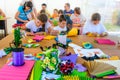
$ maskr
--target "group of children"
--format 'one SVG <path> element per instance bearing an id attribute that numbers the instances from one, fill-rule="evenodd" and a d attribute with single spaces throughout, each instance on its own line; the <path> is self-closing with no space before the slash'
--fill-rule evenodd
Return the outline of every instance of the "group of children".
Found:
<path id="1" fill-rule="evenodd" d="M 37 13 L 34 2 L 32 1 L 34 0 L 23 0 L 21 3 L 19 8 L 18 9 L 18 10 L 15 15 L 15 19 L 17 20 L 17 24 L 25 24 L 25 28 L 24 29 L 30 32 L 27 34 L 32 35 L 33 33 L 36 34 L 40 34 L 40 35 L 44 33 L 44 32 L 48 33 L 52 35 L 57 35 L 62 31 L 68 31 L 73 28 L 77 28 L 78 30 L 78 35 L 84 34 L 87 35 L 90 33 L 95 36 L 106 36 L 107 34 L 107 32 L 104 25 L 101 22 L 101 17 L 99 13 L 95 13 L 91 16 L 91 20 L 86 20 L 86 19 L 82 14 L 80 8 L 81 7 L 76 7 L 74 10 L 70 9 L 70 4 L 68 3 L 66 3 L 64 7 L 66 9 L 64 10 L 60 10 L 54 9 L 52 16 L 51 16 L 49 12 L 46 8 L 47 8 L 47 6 L 44 2 L 41 6 L 43 8 Z M 50 20 L 51 18 L 54 19 L 58 20 L 58 26 L 54 26 L 53 28 L 51 21 Z M 1 14 L 1 9 L 0 12 Z"/>

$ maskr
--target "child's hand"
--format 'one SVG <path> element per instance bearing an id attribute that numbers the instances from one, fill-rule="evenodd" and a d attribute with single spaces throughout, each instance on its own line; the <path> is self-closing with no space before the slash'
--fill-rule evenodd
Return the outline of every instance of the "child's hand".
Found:
<path id="1" fill-rule="evenodd" d="M 25 19 L 24 23 L 28 23 L 30 21 L 26 20 Z"/>
<path id="2" fill-rule="evenodd" d="M 99 35 L 96 31 L 96 33 L 92 33 L 95 37 L 99 37 Z"/>
<path id="3" fill-rule="evenodd" d="M 59 34 L 59 31 L 55 30 L 52 30 L 50 34 L 52 35 L 56 35 L 55 36 Z"/>
<path id="4" fill-rule="evenodd" d="M 44 32 L 39 32 L 35 33 L 35 35 L 44 35 L 46 33 Z"/>
<path id="5" fill-rule="evenodd" d="M 106 32 L 102 32 L 104 33 L 100 34 L 101 37 L 107 36 L 107 33 Z"/>
<path id="6" fill-rule="evenodd" d="M 34 36 L 36 34 L 29 32 L 27 32 L 26 35 L 29 36 Z"/>

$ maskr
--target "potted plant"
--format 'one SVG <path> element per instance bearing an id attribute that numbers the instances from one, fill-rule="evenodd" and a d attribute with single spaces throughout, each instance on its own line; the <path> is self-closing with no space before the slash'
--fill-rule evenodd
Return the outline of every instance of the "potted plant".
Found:
<path id="1" fill-rule="evenodd" d="M 21 39 L 20 28 L 16 27 L 18 28 L 15 28 L 14 33 L 14 40 L 13 41 L 10 45 L 12 49 L 13 61 L 13 65 L 16 66 L 22 66 L 24 63 L 24 50 L 21 46 L 22 42 Z M 13 44 L 13 45 L 12 46 L 12 44 Z"/>

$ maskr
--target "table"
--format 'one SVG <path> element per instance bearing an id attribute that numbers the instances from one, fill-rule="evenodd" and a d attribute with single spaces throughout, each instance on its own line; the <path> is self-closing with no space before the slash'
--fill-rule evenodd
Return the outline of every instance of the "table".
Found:
<path id="1" fill-rule="evenodd" d="M 4 28 L 2 28 L 2 29 L 4 29 L 4 34 L 5 36 L 7 35 L 7 19 L 10 19 L 10 17 L 5 17 L 6 18 L 0 19 L 0 21 L 3 21 L 5 24 L 3 25 L 4 26 Z M 0 24 L 1 25 L 1 24 Z M 1 28 L 0 29 L 1 29 Z"/>
<path id="2" fill-rule="evenodd" d="M 94 42 L 94 38 L 96 37 L 88 37 L 84 35 L 79 35 L 81 36 L 73 37 L 68 37 L 73 40 L 71 41 L 76 44 L 81 46 L 82 42 L 88 41 L 92 43 L 93 44 L 95 48 L 99 48 L 105 53 L 111 56 L 119 56 L 120 58 L 120 48 L 116 47 L 118 46 L 114 46 L 110 45 L 112 46 L 108 45 L 100 45 Z M 13 34 L 11 34 L 7 36 L 1 40 L 0 41 L 0 49 L 2 49 L 6 47 L 9 47 L 9 43 L 13 41 L 11 40 L 15 39 L 13 38 Z M 42 52 L 40 49 L 41 48 L 25 48 L 25 49 L 24 53 L 26 54 L 33 53 L 31 54 Z M 54 43 L 56 42 L 53 40 L 42 40 L 40 43 L 39 41 L 40 45 L 45 46 L 50 46 Z M 0 68 L 5 64 L 8 58 L 12 57 L 11 54 L 7 54 L 9 55 L 2 57 L 4 58 L 0 58 Z M 104 38 L 108 38 L 116 42 L 117 42 L 117 37 L 115 36 L 108 36 Z M 31 38 L 33 37 L 28 36 L 27 37 L 22 39 L 23 43 L 27 43 L 27 39 Z M 79 57 L 77 61 L 77 63 L 82 63 L 84 60 Z M 68 51 L 74 53 L 73 49 L 70 47 L 69 46 Z"/>
<path id="3" fill-rule="evenodd" d="M 68 37 L 73 40 L 71 41 L 76 44 L 81 46 L 82 42 L 86 42 L 87 41 L 91 42 L 94 46 L 95 48 L 99 48 L 105 53 L 111 56 L 119 56 L 120 58 L 120 48 L 116 47 L 118 46 L 108 45 L 100 45 L 94 42 L 94 38 L 96 37 L 89 37 L 82 35 L 75 37 Z M 4 49 L 5 47 L 9 47 L 9 43 L 11 43 L 14 38 L 13 39 L 13 34 L 11 34 L 7 36 L 1 40 L 0 41 L 0 49 Z M 25 52 L 24 50 L 25 54 L 26 54 L 33 53 L 31 54 L 42 52 L 40 49 L 41 48 L 25 48 Z M 56 42 L 53 40 L 42 40 L 40 43 L 39 41 L 40 45 L 45 46 L 50 46 L 54 43 Z M 6 61 L 10 56 L 11 58 L 11 54 L 8 55 L 2 58 L 0 58 L 0 69 L 3 65 L 3 63 L 4 65 Z M 31 36 L 27 36 L 27 37 L 22 39 L 22 43 L 25 44 L 23 43 L 27 43 L 27 39 L 32 38 Z M 114 41 L 117 42 L 117 40 L 116 36 L 109 36 L 105 38 L 109 38 Z M 69 46 L 68 51 L 74 53 L 73 49 L 70 47 Z M 78 58 L 78 62 L 79 64 L 79 60 Z"/>

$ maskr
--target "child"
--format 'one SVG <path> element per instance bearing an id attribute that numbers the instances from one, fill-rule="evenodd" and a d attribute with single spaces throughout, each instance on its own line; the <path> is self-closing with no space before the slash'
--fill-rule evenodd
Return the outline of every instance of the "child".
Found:
<path id="1" fill-rule="evenodd" d="M 37 11 L 35 7 L 35 4 L 33 0 L 22 0 L 20 4 L 20 6 L 22 6 L 26 3 L 24 2 L 31 1 L 33 5 L 33 13 L 36 18 L 37 14 Z"/>
<path id="2" fill-rule="evenodd" d="M 101 36 L 102 37 L 107 35 L 107 32 L 104 25 L 100 22 L 101 18 L 100 14 L 98 13 L 94 13 L 91 18 L 91 20 L 86 23 L 84 29 L 83 30 L 83 34 L 87 34 L 85 35 L 92 34 L 94 36 Z"/>
<path id="3" fill-rule="evenodd" d="M 31 32 L 29 33 L 28 34 L 28 35 L 32 35 L 33 33 L 38 34 L 43 34 L 45 32 L 49 33 L 50 31 L 51 24 L 48 22 L 48 16 L 47 18 L 46 14 L 40 14 L 38 15 L 36 20 L 33 20 L 27 23 L 26 26 L 26 30 L 29 30 Z"/>
<path id="4" fill-rule="evenodd" d="M 71 15 L 70 19 L 72 20 L 73 24 L 72 26 L 76 28 L 78 28 L 78 35 L 80 33 L 81 35 L 82 31 L 82 27 L 83 27 L 86 20 L 84 16 L 82 15 L 79 7 L 76 7 L 74 10 L 74 14 Z"/>
<path id="5" fill-rule="evenodd" d="M 0 16 L 2 17 L 6 17 L 5 13 L 0 9 Z"/>
<path id="6" fill-rule="evenodd" d="M 59 19 L 59 24 L 56 28 L 55 26 L 51 32 L 52 35 L 57 35 L 62 31 L 68 31 L 68 28 L 66 27 L 67 21 L 66 23 L 66 19 L 64 15 L 61 15 Z"/>
<path id="7" fill-rule="evenodd" d="M 41 10 L 45 10 L 45 13 L 49 16 L 47 17 L 51 17 L 51 16 L 48 10 L 47 9 L 47 4 L 44 3 L 40 6 L 43 8 L 39 11 L 41 12 Z"/>
<path id="8" fill-rule="evenodd" d="M 33 19 L 34 17 L 34 16 L 32 12 L 33 5 L 31 1 L 27 1 L 29 2 L 25 2 L 24 6 L 20 6 L 16 14 L 15 15 L 15 19 L 17 20 L 17 24 L 23 24 L 29 22 L 31 20 L 28 18 L 28 14 L 31 14 Z"/>
<path id="9" fill-rule="evenodd" d="M 64 15 L 63 9 L 62 11 L 61 8 L 58 12 L 58 17 L 61 17 L 59 16 Z"/>
<path id="10" fill-rule="evenodd" d="M 56 9 L 54 9 L 52 16 L 53 20 L 54 19 L 58 18 L 58 10 Z"/>
<path id="11" fill-rule="evenodd" d="M 54 19 L 58 18 L 58 10 L 56 9 L 54 9 L 52 16 L 53 20 Z"/>
<path id="12" fill-rule="evenodd" d="M 70 10 L 70 4 L 69 3 L 65 3 L 64 9 L 65 7 L 64 14 L 65 15 L 71 16 L 74 12 L 71 8 Z"/>

